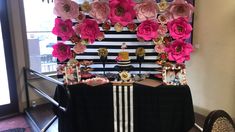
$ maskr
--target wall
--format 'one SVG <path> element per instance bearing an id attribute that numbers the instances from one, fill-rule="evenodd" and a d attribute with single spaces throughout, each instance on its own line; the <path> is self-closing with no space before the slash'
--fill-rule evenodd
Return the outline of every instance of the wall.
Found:
<path id="1" fill-rule="evenodd" d="M 195 107 L 195 111 L 198 111 L 206 115 L 210 111 L 218 109 L 223 109 L 227 111 L 232 117 L 235 117 L 235 0 L 228 0 L 224 1 L 218 0 L 196 0 L 196 4 L 194 30 L 194 45 L 197 44 L 200 46 L 193 54 L 190 62 L 187 63 L 188 79 L 192 94 Z"/>

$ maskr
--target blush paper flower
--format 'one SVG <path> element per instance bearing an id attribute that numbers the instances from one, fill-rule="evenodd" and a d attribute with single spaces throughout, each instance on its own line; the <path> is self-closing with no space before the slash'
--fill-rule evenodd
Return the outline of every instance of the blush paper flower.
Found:
<path id="1" fill-rule="evenodd" d="M 170 34 L 174 39 L 186 39 L 190 37 L 192 29 L 192 26 L 184 19 L 186 18 L 181 17 L 177 19 L 172 20 L 174 21 L 168 22 L 167 26 Z"/>
<path id="2" fill-rule="evenodd" d="M 94 43 L 95 40 L 98 36 L 100 32 L 99 26 L 98 25 L 96 21 L 94 20 L 89 19 L 85 19 L 84 21 L 76 26 L 75 27 L 75 31 L 76 33 L 81 35 L 81 38 L 89 41 L 89 43 Z"/>
<path id="3" fill-rule="evenodd" d="M 100 1 L 95 1 L 97 2 L 93 2 L 91 5 L 91 10 L 89 14 L 91 17 L 95 18 L 98 23 L 101 23 L 107 20 L 108 16 L 110 12 L 110 10 L 108 2 Z"/>
<path id="4" fill-rule="evenodd" d="M 158 31 L 159 35 L 164 36 L 165 36 L 168 30 L 166 25 L 161 25 L 163 24 L 159 25 Z"/>
<path id="5" fill-rule="evenodd" d="M 136 6 L 134 8 L 136 12 L 136 14 L 138 21 L 143 22 L 141 21 L 156 19 L 158 10 L 156 3 L 154 0 L 145 0 L 144 2 L 136 4 Z"/>
<path id="6" fill-rule="evenodd" d="M 143 22 L 138 26 L 137 33 L 137 37 L 140 38 L 141 38 L 145 40 L 149 40 L 157 38 L 158 34 L 158 32 L 157 31 L 159 26 L 158 23 L 154 22 L 156 21 L 149 20 L 147 20 Z"/>
<path id="7" fill-rule="evenodd" d="M 185 61 L 190 60 L 190 54 L 193 50 L 192 44 L 184 42 L 185 41 L 180 40 L 176 40 L 171 44 L 166 46 L 165 50 L 168 54 L 168 59 L 171 61 L 176 61 L 178 63 L 183 63 Z"/>
<path id="8" fill-rule="evenodd" d="M 191 18 L 191 16 L 193 12 L 194 9 L 193 5 L 189 3 L 185 0 L 174 0 L 171 4 L 168 9 L 170 13 L 171 12 L 172 14 L 174 19 L 178 19 L 176 18 L 181 17 Z"/>
<path id="9" fill-rule="evenodd" d="M 155 48 L 155 52 L 160 53 L 164 53 L 165 51 L 165 46 L 162 44 L 156 44 L 154 50 Z"/>
<path id="10" fill-rule="evenodd" d="M 80 43 L 76 44 L 73 48 L 75 53 L 77 54 L 81 54 L 85 52 L 86 48 L 86 46 Z"/>
<path id="11" fill-rule="evenodd" d="M 119 23 L 123 26 L 126 26 L 127 24 L 132 22 L 136 15 L 134 9 L 132 8 L 136 5 L 135 4 L 132 0 L 110 0 L 109 3 L 110 11 L 109 18 L 112 23 L 112 24 Z"/>
<path id="12" fill-rule="evenodd" d="M 71 58 L 72 54 L 71 49 L 70 51 L 70 46 L 66 45 L 67 44 L 61 43 L 60 42 L 52 46 L 53 49 L 52 56 L 58 58 L 59 61 L 62 62 L 66 60 L 67 59 Z"/>
<path id="13" fill-rule="evenodd" d="M 64 21 L 62 19 L 58 18 L 56 18 L 55 21 L 55 25 L 52 31 L 52 33 L 62 38 L 63 41 L 65 41 L 69 39 L 74 35 L 74 31 L 72 27 L 72 21 L 69 19 L 68 19 Z"/>
<path id="14" fill-rule="evenodd" d="M 71 19 L 75 18 L 80 14 L 79 10 L 79 6 L 76 2 L 69 0 L 57 0 L 56 2 L 55 0 L 54 13 L 55 15 L 59 16 L 63 19 L 65 20 L 67 19 Z"/>

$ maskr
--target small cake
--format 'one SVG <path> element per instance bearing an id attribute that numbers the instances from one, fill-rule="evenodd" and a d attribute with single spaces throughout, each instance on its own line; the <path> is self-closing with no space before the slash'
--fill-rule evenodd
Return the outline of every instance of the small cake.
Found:
<path id="1" fill-rule="evenodd" d="M 127 46 L 124 42 L 121 47 L 122 50 L 118 53 L 118 57 L 116 58 L 117 64 L 115 67 L 118 71 L 122 71 L 125 70 L 130 71 L 128 70 L 132 69 L 133 66 L 129 63 L 131 63 L 129 56 L 129 52 L 124 49 L 128 47 Z"/>
<path id="2" fill-rule="evenodd" d="M 120 59 L 124 60 L 122 61 L 129 60 L 129 53 L 126 51 L 123 51 L 119 52 L 118 56 L 122 58 Z"/>
<path id="3" fill-rule="evenodd" d="M 126 51 L 121 51 L 120 53 L 119 51 L 118 58 L 119 58 L 117 62 L 118 64 L 118 66 L 125 67 L 126 66 L 130 66 L 130 62 L 129 53 Z"/>

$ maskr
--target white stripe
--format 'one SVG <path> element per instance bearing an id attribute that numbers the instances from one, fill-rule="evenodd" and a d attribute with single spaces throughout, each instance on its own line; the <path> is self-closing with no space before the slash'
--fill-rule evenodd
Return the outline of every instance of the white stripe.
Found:
<path id="1" fill-rule="evenodd" d="M 76 59 L 99 59 L 101 58 L 97 55 L 98 56 L 87 56 L 80 55 L 76 56 Z M 145 56 L 144 59 L 147 60 L 156 60 L 157 57 L 155 56 Z M 109 56 L 106 58 L 110 59 L 115 60 L 117 56 Z M 136 60 L 136 56 L 129 56 L 129 58 L 134 60 L 135 58 Z"/>
<path id="2" fill-rule="evenodd" d="M 97 45 L 112 46 L 120 46 L 121 49 L 121 47 L 123 42 L 112 42 L 100 41 L 96 41 L 92 44 L 89 45 Z M 154 43 L 150 41 L 151 42 L 125 42 L 127 46 L 127 47 L 131 45 L 132 46 L 141 46 L 150 45 L 154 45 Z M 75 45 L 70 41 L 59 41 L 57 42 L 62 42 L 69 45 Z"/>
<path id="3" fill-rule="evenodd" d="M 124 50 L 120 49 L 107 49 L 109 53 L 119 53 L 119 52 Z M 154 52 L 155 53 L 154 49 L 152 48 L 148 49 L 145 49 L 145 53 L 153 53 Z M 97 50 L 99 49 L 86 49 L 85 52 L 92 52 L 97 53 Z M 136 49 L 125 49 L 125 51 L 128 51 L 130 53 L 135 53 L 136 51 Z"/>
<path id="4" fill-rule="evenodd" d="M 131 126 L 130 132 L 133 132 L 134 130 L 134 122 L 133 120 L 134 116 L 133 118 L 134 114 L 134 110 L 133 106 L 134 108 L 133 104 L 134 106 L 133 101 L 133 86 L 134 85 L 130 86 L 130 128 Z"/>
<path id="5" fill-rule="evenodd" d="M 124 90 L 125 104 L 125 131 L 128 132 L 128 95 L 127 97 L 128 94 L 128 90 L 127 92 L 128 87 L 126 86 L 124 86 Z"/>
<path id="6" fill-rule="evenodd" d="M 122 106 L 123 108 L 122 103 L 122 86 L 119 86 L 118 91 L 119 89 L 119 124 L 120 132 L 123 132 L 123 122 L 122 115 L 123 117 L 122 110 Z"/>
<path id="7" fill-rule="evenodd" d="M 140 65 L 142 66 L 140 67 L 145 68 L 160 68 L 161 66 L 155 63 L 145 63 Z M 92 68 L 103 68 L 103 64 L 93 64 L 89 66 Z M 106 63 L 105 68 L 112 68 L 118 64 L 107 64 Z M 139 64 L 130 64 L 133 66 L 137 68 L 139 68 Z"/>
<path id="8" fill-rule="evenodd" d="M 115 86 L 113 86 L 113 102 L 114 116 L 114 132 L 117 132 L 117 108 L 116 99 L 116 95 L 117 87 Z"/>
<path id="9" fill-rule="evenodd" d="M 136 34 L 105 34 L 105 38 L 137 38 Z"/>

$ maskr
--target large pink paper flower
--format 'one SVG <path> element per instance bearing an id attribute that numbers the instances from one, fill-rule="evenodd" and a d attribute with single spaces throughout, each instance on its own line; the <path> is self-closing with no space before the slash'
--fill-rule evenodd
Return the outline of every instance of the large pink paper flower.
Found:
<path id="1" fill-rule="evenodd" d="M 132 8 L 136 5 L 135 4 L 132 0 L 110 0 L 109 3 L 110 10 L 109 19 L 111 20 L 112 24 L 119 23 L 123 26 L 126 26 L 127 24 L 132 22 L 136 15 L 134 9 Z"/>
<path id="2" fill-rule="evenodd" d="M 181 17 L 177 19 L 172 20 L 174 21 L 168 22 L 167 26 L 170 34 L 174 39 L 186 39 L 190 37 L 190 32 L 191 34 L 192 29 L 191 25 L 184 19 L 186 18 Z"/>
<path id="3" fill-rule="evenodd" d="M 79 6 L 76 2 L 69 0 L 56 0 L 55 3 L 54 10 L 54 14 L 61 17 L 61 18 L 65 20 L 68 19 L 72 19 L 78 17 L 80 13 L 79 10 Z"/>
<path id="4" fill-rule="evenodd" d="M 183 63 L 185 61 L 190 60 L 190 54 L 193 50 L 192 44 L 184 42 L 185 41 L 179 40 L 175 40 L 173 43 L 166 46 L 165 50 L 168 54 L 168 59 L 171 61 L 176 61 L 178 63 Z"/>
<path id="5" fill-rule="evenodd" d="M 60 42 L 52 46 L 53 48 L 52 56 L 58 58 L 59 61 L 61 62 L 65 61 L 65 60 L 70 58 L 72 57 L 72 53 L 70 49 L 70 46 L 67 45 L 63 43 Z"/>
<path id="6" fill-rule="evenodd" d="M 110 10 L 108 2 L 98 1 L 94 2 L 91 4 L 91 10 L 89 14 L 91 17 L 95 18 L 98 23 L 101 23 L 107 20 L 108 16 L 110 12 Z"/>
<path id="7" fill-rule="evenodd" d="M 94 20 L 89 19 L 85 19 L 84 21 L 76 26 L 75 27 L 75 31 L 76 33 L 81 35 L 81 38 L 89 41 L 89 43 L 93 43 L 98 36 L 99 36 L 100 30 L 98 25 L 96 21 Z"/>
<path id="8" fill-rule="evenodd" d="M 63 41 L 66 41 L 67 40 L 74 35 L 74 31 L 72 27 L 72 21 L 69 19 L 68 19 L 64 21 L 61 19 L 60 18 L 56 18 L 55 21 L 55 25 L 52 31 L 52 33 L 62 38 Z"/>
<path id="9" fill-rule="evenodd" d="M 136 10 L 136 14 L 138 21 L 143 22 L 141 21 L 156 19 L 158 10 L 158 8 L 155 1 L 153 0 L 145 0 L 144 2 L 137 4 L 136 5 L 134 8 Z"/>
<path id="10" fill-rule="evenodd" d="M 190 18 L 192 14 L 194 9 L 193 5 L 189 3 L 185 0 L 174 0 L 171 4 L 168 9 L 169 9 L 169 10 L 172 14 L 174 19 L 177 19 L 179 17 L 183 17 Z"/>
<path id="11" fill-rule="evenodd" d="M 154 22 L 156 21 L 149 20 L 147 20 L 143 22 L 138 26 L 137 33 L 137 37 L 140 38 L 144 39 L 145 40 L 149 40 L 154 39 L 158 37 L 158 33 L 157 31 L 159 26 L 158 23 Z"/>

